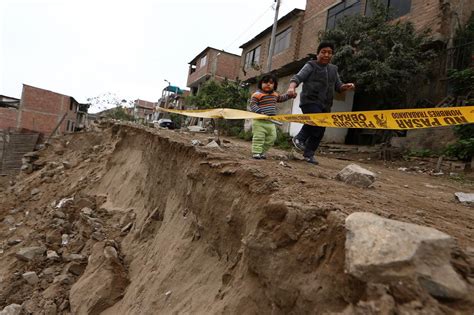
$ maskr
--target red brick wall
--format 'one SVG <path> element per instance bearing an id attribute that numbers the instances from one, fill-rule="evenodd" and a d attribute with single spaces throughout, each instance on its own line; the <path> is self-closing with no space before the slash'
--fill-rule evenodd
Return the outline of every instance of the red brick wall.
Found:
<path id="1" fill-rule="evenodd" d="M 59 129 L 60 132 L 67 132 L 68 120 L 71 124 L 76 122 L 76 118 L 77 104 L 73 104 L 71 109 L 72 98 L 68 96 L 42 89 L 26 85 L 24 85 L 20 104 L 20 112 L 17 127 L 46 134 L 51 133 L 65 112 L 66 116 Z"/>
<path id="2" fill-rule="evenodd" d="M 18 110 L 14 108 L 5 108 L 1 107 L 0 110 L 0 129 L 16 128 L 17 122 L 17 120 Z"/>
<path id="3" fill-rule="evenodd" d="M 305 12 L 303 22 L 303 27 L 301 39 L 301 44 L 300 49 L 298 53 L 298 59 L 302 59 L 308 56 L 308 54 L 316 54 L 316 51 L 318 43 L 318 33 L 325 30 L 326 26 L 327 14 L 327 10 L 335 4 L 341 1 L 327 0 L 307 0 Z"/>
<path id="4" fill-rule="evenodd" d="M 243 49 L 240 64 L 240 72 L 239 77 L 243 80 L 257 76 L 265 72 L 267 63 L 271 37 L 271 30 L 264 37 L 256 41 Z M 290 27 L 292 28 L 289 48 L 286 49 L 274 55 L 272 59 L 272 70 L 277 69 L 293 61 L 297 60 L 298 56 L 298 51 L 300 47 L 304 13 L 302 11 L 299 15 L 278 24 L 276 34 L 278 34 Z M 260 51 L 260 59 L 259 63 L 260 69 L 255 69 L 250 67 L 246 69 L 244 74 L 245 57 L 247 53 L 260 45 L 261 46 Z"/>
<path id="5" fill-rule="evenodd" d="M 399 19 L 402 21 L 411 21 L 417 30 L 422 31 L 422 30 L 431 29 L 432 33 L 442 35 L 444 40 L 447 40 L 452 34 L 456 26 L 456 14 L 460 18 L 461 24 L 465 24 L 474 8 L 474 1 L 470 0 L 453 0 L 449 1 L 431 0 L 411 0 L 411 9 L 409 13 Z M 298 55 L 298 59 L 302 59 L 310 53 L 315 53 L 318 43 L 318 32 L 326 29 L 327 10 L 341 1 L 327 0 L 307 0 L 303 24 L 303 29 L 301 41 L 301 47 Z M 361 14 L 365 13 L 366 0 L 361 0 Z M 444 2 L 445 9 L 442 10 Z"/>
<path id="6" fill-rule="evenodd" d="M 215 74 L 217 78 L 226 78 L 230 80 L 235 80 L 239 77 L 240 56 L 238 56 L 217 51 L 212 51 L 211 65 L 209 66 L 213 67 L 212 62 L 215 62 Z M 218 52 L 220 54 L 217 56 Z"/>
<path id="7" fill-rule="evenodd" d="M 20 128 L 25 128 L 25 129 L 41 133 L 49 136 L 58 122 L 58 117 L 60 116 L 50 114 L 38 113 L 40 112 L 23 111 L 21 114 L 21 124 Z M 62 125 L 64 130 L 67 125 L 67 119 L 66 117 Z"/>

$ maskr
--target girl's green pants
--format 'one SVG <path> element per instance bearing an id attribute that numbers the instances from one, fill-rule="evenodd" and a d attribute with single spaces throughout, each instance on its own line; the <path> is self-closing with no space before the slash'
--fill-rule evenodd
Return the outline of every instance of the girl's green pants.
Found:
<path id="1" fill-rule="evenodd" d="M 253 134 L 252 143 L 252 154 L 260 154 L 264 153 L 269 150 L 269 149 L 274 143 L 276 139 L 277 135 L 276 128 L 275 124 L 269 121 L 265 120 L 261 120 L 253 119 L 252 130 Z"/>

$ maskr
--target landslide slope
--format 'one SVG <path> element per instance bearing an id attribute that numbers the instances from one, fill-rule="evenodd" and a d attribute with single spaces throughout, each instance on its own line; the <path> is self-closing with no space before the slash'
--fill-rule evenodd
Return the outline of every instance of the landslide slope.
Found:
<path id="1" fill-rule="evenodd" d="M 249 144 L 235 139 L 224 141 L 220 148 L 192 146 L 191 139 L 207 143 L 207 136 L 115 124 L 103 127 L 100 131 L 64 136 L 42 152 L 36 164 L 39 170 L 19 177 L 15 184 L 1 192 L 0 220 L 9 219 L 0 226 L 0 238 L 3 242 L 0 272 L 0 308 L 13 303 L 23 304 L 25 311 L 33 313 L 54 308 L 58 313 L 87 314 L 319 314 L 344 312 L 357 313 L 409 310 L 415 313 L 437 314 L 458 312 L 470 314 L 474 308 L 471 300 L 459 302 L 439 301 L 416 289 L 373 288 L 345 273 L 345 234 L 344 221 L 347 215 L 356 211 L 369 211 L 390 218 L 433 227 L 453 236 L 462 248 L 474 245 L 474 215 L 471 208 L 455 202 L 453 193 L 473 188 L 464 184 L 422 174 L 407 174 L 376 165 L 363 165 L 379 175 L 374 189 L 363 189 L 349 186 L 333 178 L 348 162 L 322 157 L 320 168 L 295 160 L 285 160 L 285 152 L 272 150 L 269 161 L 249 160 Z M 17 259 L 18 249 L 38 245 L 58 253 L 58 260 L 41 255 L 25 262 Z M 21 275 L 28 271 L 36 272 L 40 278 L 36 284 L 28 284 Z M 459 272 L 465 277 L 472 276 L 472 267 L 467 263 Z"/>

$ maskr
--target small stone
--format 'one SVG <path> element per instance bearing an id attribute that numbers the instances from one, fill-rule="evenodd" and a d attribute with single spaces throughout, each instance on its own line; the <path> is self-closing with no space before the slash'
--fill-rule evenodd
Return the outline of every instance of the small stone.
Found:
<path id="1" fill-rule="evenodd" d="M 20 239 L 10 239 L 12 240 L 8 240 L 7 244 L 10 246 L 13 246 L 18 244 L 22 242 L 22 240 Z"/>
<path id="2" fill-rule="evenodd" d="M 116 259 L 118 258 L 118 254 L 115 248 L 111 246 L 106 246 L 104 249 L 104 256 L 108 259 Z"/>
<path id="3" fill-rule="evenodd" d="M 68 284 L 70 284 L 72 282 L 70 276 L 66 275 L 59 275 L 54 278 L 53 283 Z"/>
<path id="4" fill-rule="evenodd" d="M 56 218 L 65 219 L 66 217 L 65 213 L 61 211 L 57 211 L 53 214 L 53 218 Z"/>
<path id="5" fill-rule="evenodd" d="M 53 267 L 50 267 L 46 268 L 42 271 L 43 275 L 54 275 L 55 273 L 55 269 Z"/>
<path id="6" fill-rule="evenodd" d="M 22 274 L 23 279 L 25 279 L 30 285 L 34 285 L 39 282 L 39 279 L 36 273 L 34 272 L 26 272 Z"/>
<path id="7" fill-rule="evenodd" d="M 40 191 L 38 188 L 33 188 L 31 191 L 31 195 L 36 195 L 41 192 Z"/>
<path id="8" fill-rule="evenodd" d="M 86 215 L 89 216 L 91 216 L 93 212 L 92 209 L 88 208 L 89 207 L 85 207 L 81 209 L 81 212 Z"/>
<path id="9" fill-rule="evenodd" d="M 81 263 L 75 262 L 73 262 L 67 267 L 67 271 L 74 275 L 78 276 L 82 275 L 86 267 L 86 265 Z"/>
<path id="10" fill-rule="evenodd" d="M 47 259 L 52 261 L 56 261 L 60 260 L 60 258 L 58 254 L 57 255 L 56 251 L 52 250 L 48 250 L 47 253 Z"/>
<path id="11" fill-rule="evenodd" d="M 4 218 L 3 223 L 3 224 L 12 226 L 13 225 L 15 224 L 15 220 L 13 216 L 9 215 L 8 215 Z"/>
<path id="12" fill-rule="evenodd" d="M 64 261 L 68 262 L 71 261 L 85 261 L 87 257 L 83 255 L 79 254 L 74 254 L 64 255 L 63 253 L 63 257 Z"/>
<path id="13" fill-rule="evenodd" d="M 209 142 L 206 146 L 205 144 L 205 147 L 210 148 L 218 148 L 220 147 L 218 143 L 217 142 L 213 140 L 214 141 Z"/>
<path id="14" fill-rule="evenodd" d="M 51 301 L 48 301 L 44 306 L 44 315 L 56 315 L 57 313 L 57 307 L 55 303 Z"/>
<path id="15" fill-rule="evenodd" d="M 91 234 L 91 238 L 97 241 L 102 241 L 105 239 L 105 235 L 102 232 L 96 231 Z"/>

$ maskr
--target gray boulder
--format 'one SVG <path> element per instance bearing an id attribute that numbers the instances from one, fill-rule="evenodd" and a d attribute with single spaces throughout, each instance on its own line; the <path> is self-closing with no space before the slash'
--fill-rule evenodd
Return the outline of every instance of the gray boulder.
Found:
<path id="1" fill-rule="evenodd" d="M 376 177 L 375 173 L 374 173 L 355 164 L 350 164 L 343 169 L 336 175 L 336 179 L 344 182 L 351 185 L 364 188 L 368 187 L 374 182 Z"/>
<path id="2" fill-rule="evenodd" d="M 16 257 L 20 260 L 26 261 L 30 261 L 36 257 L 42 256 L 46 252 L 46 248 L 41 246 L 37 246 L 35 247 L 30 247 L 22 248 L 16 253 Z"/>
<path id="3" fill-rule="evenodd" d="M 11 304 L 7 306 L 1 311 L 0 310 L 0 315 L 20 315 L 22 311 L 22 306 L 17 304 Z"/>
<path id="4" fill-rule="evenodd" d="M 466 204 L 474 204 L 474 193 L 469 193 L 459 192 L 454 193 L 459 202 Z"/>
<path id="5" fill-rule="evenodd" d="M 366 282 L 381 283 L 389 284 L 398 281 L 404 281 L 416 279 L 421 286 L 434 297 L 452 299 L 461 299 L 467 295 L 467 285 L 455 271 L 450 262 L 450 256 L 455 242 L 450 236 L 435 229 L 383 218 L 371 213 L 358 212 L 350 215 L 346 218 L 346 270 L 352 275 Z"/>

